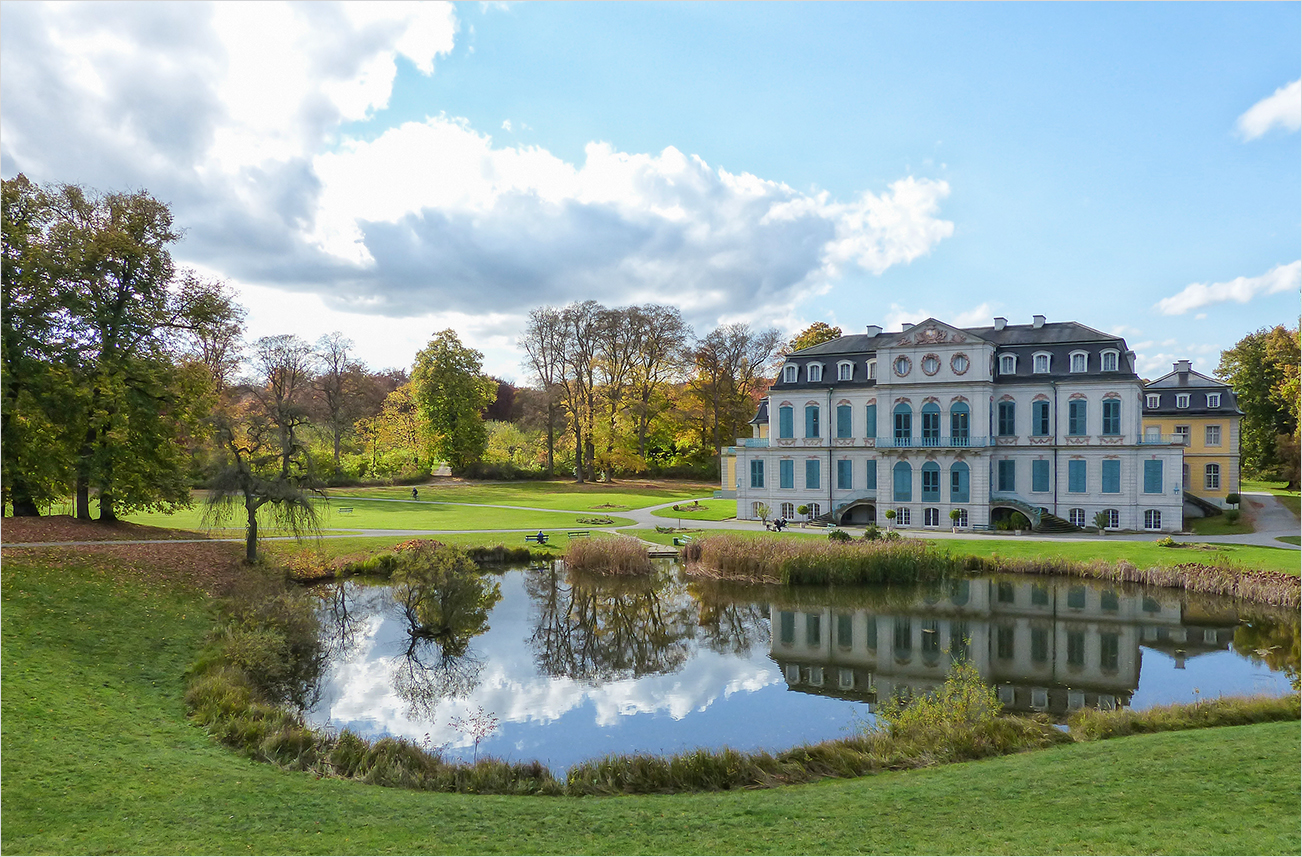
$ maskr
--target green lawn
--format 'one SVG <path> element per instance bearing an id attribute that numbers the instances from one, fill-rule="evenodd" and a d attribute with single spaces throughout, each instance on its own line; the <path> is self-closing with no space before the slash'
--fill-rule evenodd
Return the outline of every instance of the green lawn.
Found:
<path id="1" fill-rule="evenodd" d="M 1199 518 L 1185 518 L 1185 528 L 1196 534 L 1206 536 L 1250 534 L 1256 531 L 1247 517 L 1240 517 L 1238 521 L 1232 524 L 1227 519 L 1225 515 Z"/>
<path id="2" fill-rule="evenodd" d="M 598 525 L 579 523 L 579 518 L 594 517 L 599 513 L 578 514 L 562 511 L 553 512 L 467 506 L 421 501 L 385 501 L 371 498 L 336 496 L 323 505 L 322 527 L 328 529 L 472 530 L 514 529 L 519 530 L 558 529 L 587 529 Z M 194 507 L 168 515 L 160 513 L 139 513 L 126 516 L 125 520 L 146 525 L 194 530 L 202 530 L 201 500 L 197 499 Z M 614 524 L 630 524 L 630 519 L 606 515 L 614 519 Z M 231 519 L 226 525 L 238 525 L 238 519 Z M 352 512 L 340 513 L 339 508 L 351 508 Z M 260 521 L 270 522 L 267 515 L 260 517 Z"/>
<path id="3" fill-rule="evenodd" d="M 717 486 L 713 484 L 683 481 L 643 481 L 635 480 L 613 483 L 585 483 L 581 485 L 567 480 L 492 483 L 441 481 L 427 485 L 416 486 L 421 500 L 436 500 L 441 502 L 494 504 L 604 513 L 608 514 L 686 498 L 709 496 Z M 331 495 L 337 497 L 410 499 L 412 489 L 407 487 L 355 488 L 331 489 Z"/>
<path id="4" fill-rule="evenodd" d="M 44 561 L 6 551 L 3 564 L 3 658 L 0 730 L 5 754 L 0 792 L 6 853 L 865 853 L 1299 853 L 1299 742 L 1296 722 L 1135 737 L 929 770 L 755 792 L 594 799 L 489 797 L 406 792 L 288 773 L 232 755 L 185 721 L 182 714 L 182 676 L 212 621 L 211 604 L 196 591 L 89 564 L 64 551 Z"/>
<path id="5" fill-rule="evenodd" d="M 1197 562 L 1208 564 L 1221 561 L 1229 561 L 1248 568 L 1286 572 L 1299 575 L 1299 553 L 1290 549 L 1241 545 L 1212 545 L 1213 550 L 1202 550 L 1189 547 L 1161 547 L 1152 542 L 1116 541 L 1097 541 L 1079 542 L 981 538 L 961 541 L 935 540 L 933 544 L 956 553 L 984 556 L 997 555 L 1013 558 L 1036 557 L 1060 557 L 1070 560 L 1089 561 L 1096 560 L 1115 561 L 1123 559 L 1142 567 Z"/>
<path id="6" fill-rule="evenodd" d="M 701 509 L 674 511 L 672 507 L 656 510 L 651 513 L 653 516 L 688 521 L 719 521 L 731 519 L 736 517 L 736 501 L 729 499 L 700 501 Z M 682 505 L 691 505 L 691 498 L 683 501 Z"/>

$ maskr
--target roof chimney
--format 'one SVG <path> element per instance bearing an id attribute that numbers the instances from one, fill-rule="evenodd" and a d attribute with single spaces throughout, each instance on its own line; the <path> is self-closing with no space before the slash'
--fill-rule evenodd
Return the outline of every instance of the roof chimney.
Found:
<path id="1" fill-rule="evenodd" d="M 1173 368 L 1176 373 L 1182 373 L 1186 374 L 1190 372 L 1191 368 L 1191 361 L 1187 359 L 1173 362 Z"/>
<path id="2" fill-rule="evenodd" d="M 1004 329 L 1007 323 L 1007 319 L 1003 317 L 994 317 L 994 331 L 1000 331 Z"/>
<path id="3" fill-rule="evenodd" d="M 866 329 L 867 335 L 869 337 L 875 337 L 881 334 L 883 328 L 879 325 L 868 325 Z"/>
<path id="4" fill-rule="evenodd" d="M 1044 325 L 1046 320 L 1046 316 L 1042 315 L 1033 315 L 1033 327 L 1037 329 L 1042 328 Z"/>
<path id="5" fill-rule="evenodd" d="M 907 331 L 911 329 L 915 325 L 911 322 L 901 322 L 902 327 L 902 331 Z"/>

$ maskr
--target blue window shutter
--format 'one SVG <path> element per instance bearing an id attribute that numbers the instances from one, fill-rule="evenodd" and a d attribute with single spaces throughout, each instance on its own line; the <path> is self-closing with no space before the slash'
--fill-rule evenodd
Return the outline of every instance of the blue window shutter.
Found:
<path id="1" fill-rule="evenodd" d="M 866 406 L 866 422 L 865 437 L 877 437 L 877 406 L 874 404 Z"/>
<path id="2" fill-rule="evenodd" d="M 1102 493 L 1120 493 L 1120 469 L 1121 461 L 1113 459 L 1107 459 L 1102 462 L 1101 467 Z"/>
<path id="3" fill-rule="evenodd" d="M 867 462 L 865 488 L 873 490 L 877 488 L 877 459 L 869 459 Z"/>
<path id="4" fill-rule="evenodd" d="M 1087 476 L 1086 461 L 1077 459 L 1068 461 L 1068 493 L 1086 493 L 1087 487 Z"/>
<path id="5" fill-rule="evenodd" d="M 764 461 L 761 459 L 754 459 L 750 461 L 751 471 L 751 488 L 764 488 Z"/>
<path id="6" fill-rule="evenodd" d="M 1068 435 L 1081 436 L 1086 434 L 1086 425 L 1087 403 L 1083 401 L 1077 400 L 1069 403 L 1069 416 Z"/>
<path id="7" fill-rule="evenodd" d="M 852 489 L 852 462 L 844 459 L 837 462 L 837 489 Z"/>
<path id="8" fill-rule="evenodd" d="M 1163 462 L 1159 460 L 1145 460 L 1144 465 L 1144 476 L 1143 493 L 1150 494 L 1160 494 L 1163 490 Z"/>
<path id="9" fill-rule="evenodd" d="M 818 413 L 819 409 L 817 405 L 808 405 L 805 409 L 805 438 L 820 437 Z"/>
<path id="10" fill-rule="evenodd" d="M 806 462 L 806 489 L 820 489 L 820 475 L 819 460 L 815 459 L 808 459 Z"/>
<path id="11" fill-rule="evenodd" d="M 1032 461 L 1032 492 L 1048 492 L 1050 489 L 1050 461 L 1040 459 Z"/>
<path id="12" fill-rule="evenodd" d="M 787 489 L 794 489 L 794 462 L 790 459 L 784 459 L 779 461 L 780 479 L 780 488 Z"/>
<path id="13" fill-rule="evenodd" d="M 837 428 L 837 438 L 848 438 L 852 437 L 851 428 L 851 407 L 848 405 L 839 405 L 836 410 Z"/>
<path id="14" fill-rule="evenodd" d="M 895 501 L 911 501 L 911 494 L 912 468 L 907 462 L 898 462 L 893 469 L 893 497 Z"/>
<path id="15" fill-rule="evenodd" d="M 951 466 L 951 493 L 950 502 L 969 503 L 970 472 L 967 465 L 960 461 Z"/>
<path id="16" fill-rule="evenodd" d="M 784 406 L 779 408 L 779 438 L 790 438 L 794 437 L 793 424 L 793 409 L 789 406 Z"/>

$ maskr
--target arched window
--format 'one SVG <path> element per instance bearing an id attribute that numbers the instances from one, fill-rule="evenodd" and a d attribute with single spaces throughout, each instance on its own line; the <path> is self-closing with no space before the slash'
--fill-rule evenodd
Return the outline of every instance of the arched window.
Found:
<path id="1" fill-rule="evenodd" d="M 924 526 L 931 527 L 936 527 L 940 525 L 940 510 L 935 507 L 928 507 L 924 509 Z"/>
<path id="2" fill-rule="evenodd" d="M 794 438 L 793 425 L 793 408 L 788 405 L 779 406 L 779 438 Z"/>
<path id="3" fill-rule="evenodd" d="M 896 502 L 912 500 L 912 467 L 907 461 L 900 461 L 893 467 L 893 497 Z"/>
<path id="4" fill-rule="evenodd" d="M 1086 524 L 1086 511 L 1082 508 L 1073 508 L 1069 510 L 1069 521 L 1072 525 L 1083 528 Z"/>
<path id="5" fill-rule="evenodd" d="M 911 446 L 911 427 L 912 409 L 908 403 L 899 403 L 894 409 L 894 446 Z"/>
<path id="6" fill-rule="evenodd" d="M 967 403 L 959 401 L 952 404 L 950 411 L 950 421 L 951 443 L 956 446 L 968 446 L 970 427 L 970 411 Z"/>
<path id="7" fill-rule="evenodd" d="M 1015 373 L 1016 369 L 1016 356 L 1011 354 L 1005 354 L 1000 356 L 999 361 L 999 373 L 1002 375 L 1010 375 Z"/>
<path id="8" fill-rule="evenodd" d="M 780 511 L 780 516 L 784 519 L 789 519 L 795 517 L 795 508 L 793 503 L 789 502 L 785 502 L 781 504 Z"/>
<path id="9" fill-rule="evenodd" d="M 921 499 L 925 502 L 930 501 L 936 502 L 940 500 L 940 468 L 936 462 L 928 461 L 922 467 Z"/>
<path id="10" fill-rule="evenodd" d="M 795 365 L 786 365 L 783 370 L 783 382 L 786 383 L 792 384 L 796 382 L 798 369 Z"/>
<path id="11" fill-rule="evenodd" d="M 940 408 L 935 402 L 928 402 L 921 408 L 921 433 L 923 446 L 938 446 L 940 442 Z"/>
<path id="12" fill-rule="evenodd" d="M 970 486 L 970 471 L 968 466 L 965 462 L 959 461 L 952 464 L 950 470 L 951 492 L 950 503 L 964 503 L 969 502 Z"/>
<path id="13" fill-rule="evenodd" d="M 1153 510 L 1152 509 L 1144 511 L 1144 528 L 1148 530 L 1160 530 L 1162 525 L 1161 514 L 1160 510 Z"/>
<path id="14" fill-rule="evenodd" d="M 1102 406 L 1102 434 L 1114 436 L 1121 434 L 1121 400 L 1113 398 L 1103 399 Z"/>
<path id="15" fill-rule="evenodd" d="M 848 438 L 852 437 L 852 407 L 848 404 L 841 404 L 836 406 L 836 438 Z"/>
<path id="16" fill-rule="evenodd" d="M 810 404 L 805 407 L 805 438 L 816 438 L 821 436 L 819 421 L 819 406 Z"/>
<path id="17" fill-rule="evenodd" d="M 822 378 L 822 370 L 823 368 L 821 364 L 813 363 L 807 365 L 807 373 L 808 381 L 812 383 L 817 382 L 821 382 Z"/>

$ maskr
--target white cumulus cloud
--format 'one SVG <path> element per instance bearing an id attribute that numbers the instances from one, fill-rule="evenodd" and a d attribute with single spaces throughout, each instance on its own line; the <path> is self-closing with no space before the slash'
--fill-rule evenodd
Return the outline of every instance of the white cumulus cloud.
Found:
<path id="1" fill-rule="evenodd" d="M 1227 282 L 1190 284 L 1175 295 L 1161 299 L 1155 307 L 1164 315 L 1179 315 L 1213 304 L 1231 300 L 1244 304 L 1258 296 L 1302 290 L 1302 259 L 1291 263 L 1278 265 L 1260 276 L 1252 277 L 1238 277 Z"/>
<path id="2" fill-rule="evenodd" d="M 1279 128 L 1286 131 L 1298 131 L 1302 126 L 1302 80 L 1297 80 L 1278 89 L 1271 95 L 1257 102 L 1238 118 L 1236 127 L 1242 139 L 1249 141 L 1259 138 L 1274 128 Z"/>

